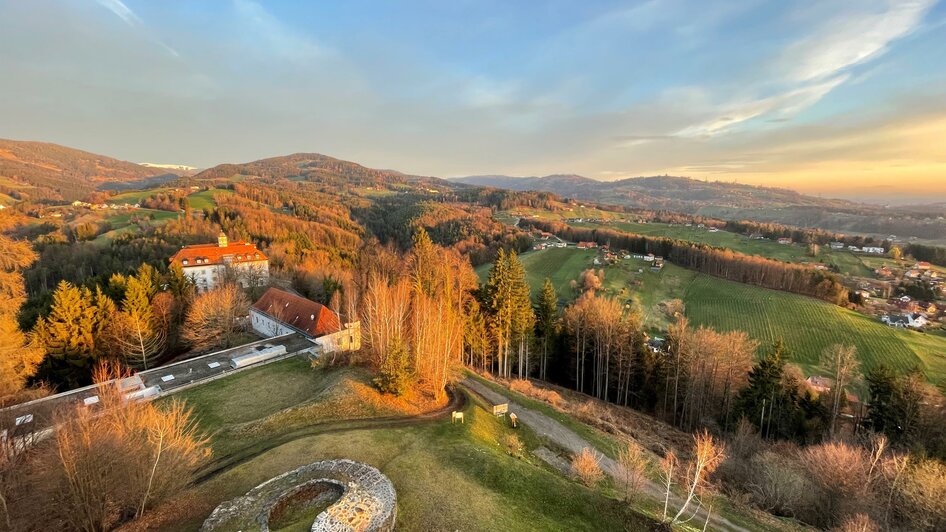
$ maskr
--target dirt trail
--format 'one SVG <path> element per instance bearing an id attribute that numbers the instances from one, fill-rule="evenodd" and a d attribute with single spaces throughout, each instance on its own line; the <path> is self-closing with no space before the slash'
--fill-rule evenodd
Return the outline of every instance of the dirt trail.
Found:
<path id="1" fill-rule="evenodd" d="M 616 461 L 605 455 L 592 444 L 568 428 L 543 413 L 525 407 L 511 400 L 506 396 L 471 378 L 466 378 L 462 383 L 464 387 L 474 392 L 493 404 L 508 403 L 510 412 L 514 412 L 522 423 L 527 425 L 538 434 L 573 454 L 578 453 L 584 448 L 596 450 L 599 457 L 599 463 L 603 471 L 617 480 L 619 475 L 619 467 Z M 749 530 L 736 524 L 717 514 L 712 514 L 711 521 L 714 529 L 735 532 L 750 532 Z M 660 485 L 648 480 L 644 488 L 647 494 L 663 502 L 665 492 Z M 704 522 L 706 517 L 706 511 L 701 508 L 691 522 Z M 683 504 L 677 497 L 671 497 L 671 503 Z"/>

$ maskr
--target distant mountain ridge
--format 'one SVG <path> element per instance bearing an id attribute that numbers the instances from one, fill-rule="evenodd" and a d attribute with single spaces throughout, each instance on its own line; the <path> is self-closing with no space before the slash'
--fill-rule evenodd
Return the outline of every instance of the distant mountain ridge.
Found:
<path id="1" fill-rule="evenodd" d="M 557 174 L 543 177 L 514 177 L 495 175 L 460 177 L 451 180 L 460 183 L 522 191 L 529 190 L 548 192 L 577 200 L 651 210 L 662 210 L 732 220 L 750 220 L 825 229 L 841 232 L 869 233 L 884 236 L 894 235 L 921 238 L 941 245 L 946 243 L 946 221 L 934 206 L 888 207 L 839 199 L 815 197 L 786 189 L 716 181 L 705 181 L 679 176 L 657 176 L 629 178 L 616 181 L 598 181 L 582 176 Z"/>
<path id="2" fill-rule="evenodd" d="M 110 183 L 148 182 L 153 178 L 170 175 L 176 177 L 165 169 L 153 168 L 51 143 L 0 139 L 0 193 L 21 198 L 67 200 L 80 199 L 99 188 Z"/>
<path id="3" fill-rule="evenodd" d="M 633 207 L 691 211 L 707 203 L 722 207 L 747 208 L 759 207 L 761 202 L 770 207 L 799 206 L 825 206 L 838 207 L 859 205 L 850 201 L 838 199 L 828 199 L 805 195 L 793 190 L 770 187 L 763 187 L 717 181 L 711 182 L 678 176 L 659 176 L 635 177 L 612 181 L 600 181 L 574 174 L 555 174 L 541 177 L 515 177 L 495 175 L 460 177 L 451 180 L 467 184 L 519 190 L 533 190 L 551 192 L 562 196 L 600 202 L 612 202 Z"/>

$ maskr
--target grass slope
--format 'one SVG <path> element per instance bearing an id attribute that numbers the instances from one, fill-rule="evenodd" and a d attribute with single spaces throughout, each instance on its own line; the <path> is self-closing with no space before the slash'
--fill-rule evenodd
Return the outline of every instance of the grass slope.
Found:
<path id="1" fill-rule="evenodd" d="M 186 198 L 191 209 L 200 210 L 209 209 L 215 207 L 216 203 L 214 199 L 214 194 L 232 194 L 232 191 L 224 189 L 210 189 L 190 194 Z"/>
<path id="2" fill-rule="evenodd" d="M 527 426 L 512 430 L 504 419 L 495 417 L 473 396 L 465 409 L 465 423 L 455 425 L 444 419 L 397 427 L 360 428 L 307 435 L 267 450 L 181 494 L 155 510 L 144 527 L 159 530 L 195 530 L 218 503 L 244 493 L 267 479 L 296 467 L 322 459 L 344 457 L 369 463 L 381 469 L 397 486 L 399 530 L 649 530 L 650 520 L 609 495 L 610 489 L 590 490 L 564 477 L 526 452 L 544 444 Z M 187 400 L 203 430 L 210 431 L 216 459 L 251 441 L 241 432 L 244 427 L 278 419 L 281 414 L 310 406 L 318 412 L 304 420 L 311 425 L 361 415 L 368 417 L 391 415 L 395 407 L 379 408 L 391 404 L 374 390 L 358 390 L 370 377 L 361 369 L 312 370 L 305 359 L 292 358 L 186 390 L 173 398 Z M 296 423 L 270 423 L 263 438 L 275 438 Z M 512 435 L 518 438 L 518 445 L 510 445 Z"/>
<path id="3" fill-rule="evenodd" d="M 890 328 L 865 315 L 810 298 L 722 280 L 699 274 L 687 287 L 683 298 L 687 306 L 686 313 L 693 323 L 710 326 L 720 330 L 744 330 L 755 339 L 769 344 L 782 337 L 791 352 L 792 359 L 810 372 L 818 372 L 818 356 L 825 348 L 836 343 L 856 345 L 864 371 L 883 363 L 903 373 L 918 366 L 934 383 L 946 378 L 946 341 L 940 336 Z"/>
<path id="4" fill-rule="evenodd" d="M 919 367 L 933 383 L 946 379 L 946 338 L 940 335 L 893 329 L 870 317 L 811 298 L 728 281 L 701 274 L 669 264 L 661 272 L 651 272 L 647 263 L 634 259 L 610 266 L 593 266 L 594 251 L 560 248 L 527 253 L 521 257 L 535 298 L 546 275 L 552 279 L 561 298 L 567 302 L 575 297 L 568 283 L 587 268 L 605 268 L 604 294 L 638 305 L 645 313 L 645 325 L 653 332 L 665 328 L 667 320 L 658 307 L 661 300 L 678 299 L 684 300 L 687 315 L 695 325 L 703 325 L 722 330 L 743 330 L 766 347 L 779 338 L 784 339 L 794 361 L 811 373 L 821 372 L 818 361 L 821 352 L 835 342 L 856 345 L 865 371 L 882 363 L 903 372 Z M 477 269 L 482 279 L 486 278 L 489 265 Z"/>

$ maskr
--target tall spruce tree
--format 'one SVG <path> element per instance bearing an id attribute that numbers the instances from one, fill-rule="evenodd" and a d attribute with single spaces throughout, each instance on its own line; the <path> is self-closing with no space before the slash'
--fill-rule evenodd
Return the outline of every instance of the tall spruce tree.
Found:
<path id="1" fill-rule="evenodd" d="M 537 331 L 541 344 L 542 349 L 539 367 L 539 379 L 547 380 L 548 361 L 550 350 L 554 347 L 558 329 L 558 298 L 550 278 L 545 278 L 537 306 Z"/>
<path id="2" fill-rule="evenodd" d="M 748 385 L 740 391 L 736 403 L 737 414 L 734 418 L 744 417 L 758 429 L 761 434 L 767 434 L 766 426 L 770 426 L 775 406 L 784 394 L 782 383 L 784 371 L 784 363 L 783 359 L 784 343 L 780 338 L 773 346 L 772 351 L 763 356 L 750 371 L 748 377 Z"/>

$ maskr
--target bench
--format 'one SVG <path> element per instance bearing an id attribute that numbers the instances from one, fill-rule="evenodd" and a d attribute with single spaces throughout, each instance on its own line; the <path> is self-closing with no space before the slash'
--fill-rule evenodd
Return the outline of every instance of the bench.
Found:
<path id="1" fill-rule="evenodd" d="M 453 411 L 451 415 L 451 422 L 454 423 L 458 422 L 465 424 L 464 415 L 464 413 L 462 412 L 457 411 Z"/>

